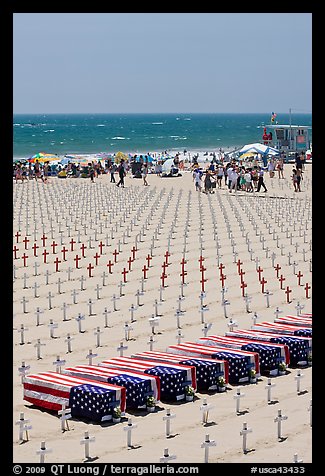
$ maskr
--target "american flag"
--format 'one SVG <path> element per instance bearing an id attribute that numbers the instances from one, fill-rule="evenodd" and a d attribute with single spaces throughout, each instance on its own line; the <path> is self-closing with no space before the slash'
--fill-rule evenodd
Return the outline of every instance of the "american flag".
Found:
<path id="1" fill-rule="evenodd" d="M 117 357 L 100 362 L 98 366 L 102 366 L 112 368 L 117 368 L 123 370 L 135 370 L 142 373 L 152 375 L 160 378 L 160 399 L 169 401 L 174 400 L 181 400 L 185 398 L 185 386 L 191 386 L 196 390 L 197 386 L 196 381 L 196 374 L 195 367 L 186 365 L 165 363 L 158 364 L 157 362 L 148 360 L 139 360 L 128 357 Z"/>
<path id="2" fill-rule="evenodd" d="M 148 396 L 154 396 L 156 401 L 160 401 L 160 382 L 158 377 L 146 375 L 137 372 L 123 371 L 115 369 L 110 369 L 105 367 L 95 366 L 79 365 L 81 366 L 69 367 L 62 370 L 64 374 L 83 377 L 102 382 L 105 382 L 125 387 L 126 391 L 126 408 L 137 408 L 146 406 L 146 401 Z"/>
<path id="3" fill-rule="evenodd" d="M 248 381 L 250 377 L 250 369 L 256 370 L 257 375 L 259 372 L 259 358 L 257 353 L 249 352 L 238 350 L 229 349 L 222 347 L 207 346 L 190 342 L 186 343 L 172 345 L 168 347 L 167 352 L 172 353 L 184 354 L 185 355 L 197 358 L 202 357 L 216 358 L 218 359 L 227 360 L 229 364 L 229 383 L 233 384 L 236 383 Z"/>
<path id="4" fill-rule="evenodd" d="M 274 334 L 270 332 L 262 332 L 255 330 L 247 330 L 237 329 L 236 331 L 226 332 L 226 336 L 232 336 L 248 338 L 259 341 L 265 341 L 285 344 L 288 345 L 289 350 L 290 354 L 290 366 L 302 365 L 306 365 L 308 361 L 308 356 L 312 349 L 312 339 L 304 337 L 296 336 L 290 336 L 282 334 Z"/>
<path id="5" fill-rule="evenodd" d="M 126 392 L 124 387 L 104 383 L 100 383 L 90 379 L 65 375 L 54 372 L 43 372 L 45 373 L 32 374 L 25 377 L 23 383 L 25 400 L 39 407 L 57 411 L 61 409 L 63 404 L 71 408 L 71 415 L 77 417 L 82 417 L 96 421 L 104 421 L 112 418 L 112 409 L 118 405 L 124 413 L 126 400 Z"/>
<path id="6" fill-rule="evenodd" d="M 257 323 L 251 328 L 253 329 L 260 330 L 266 332 L 272 332 L 291 335 L 298 336 L 308 337 L 312 337 L 312 328 L 299 327 L 295 326 L 282 324 L 271 322 L 264 321 L 264 322 Z"/>
<path id="7" fill-rule="evenodd" d="M 148 359 L 163 362 L 172 362 L 181 364 L 194 366 L 196 370 L 197 389 L 202 390 L 215 389 L 217 386 L 217 381 L 218 377 L 222 377 L 225 379 L 225 383 L 228 383 L 229 375 L 229 366 L 227 361 L 207 358 L 186 358 L 184 355 L 172 354 L 166 352 L 152 351 L 146 351 L 144 352 L 131 355 L 132 358 L 141 359 Z"/>
<path id="8" fill-rule="evenodd" d="M 274 323 L 285 324 L 293 325 L 295 326 L 308 328 L 312 328 L 312 319 L 307 317 L 296 316 L 286 315 L 288 316 L 279 317 L 274 319 Z"/>
<path id="9" fill-rule="evenodd" d="M 278 373 L 279 362 L 284 362 L 289 361 L 289 352 L 287 348 L 287 359 L 285 351 L 284 345 L 264 342 L 257 342 L 235 338 L 236 337 L 219 336 L 214 335 L 201 338 L 197 341 L 205 345 L 220 345 L 231 348 L 244 350 L 258 353 L 259 355 L 260 366 L 261 372 L 271 372 Z"/>

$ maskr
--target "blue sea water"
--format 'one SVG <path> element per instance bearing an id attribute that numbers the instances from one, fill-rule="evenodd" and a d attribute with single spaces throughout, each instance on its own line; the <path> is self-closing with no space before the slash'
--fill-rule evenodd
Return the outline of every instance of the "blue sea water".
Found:
<path id="1" fill-rule="evenodd" d="M 196 113 L 178 114 L 155 113 L 153 114 L 14 114 L 13 121 L 13 158 L 28 158 L 39 152 L 50 153 L 59 155 L 76 154 L 94 154 L 102 152 L 113 153 L 120 151 L 130 153 L 162 152 L 168 149 L 170 153 L 184 150 L 201 151 L 217 151 L 221 148 L 226 151 L 254 142 L 262 142 L 263 126 L 270 124 L 271 114 L 265 113 L 236 114 L 220 113 L 200 114 Z M 307 125 L 312 125 L 312 114 L 292 114 L 291 120 L 292 124 Z M 277 114 L 277 120 L 279 124 L 289 124 L 290 119 L 289 114 Z"/>

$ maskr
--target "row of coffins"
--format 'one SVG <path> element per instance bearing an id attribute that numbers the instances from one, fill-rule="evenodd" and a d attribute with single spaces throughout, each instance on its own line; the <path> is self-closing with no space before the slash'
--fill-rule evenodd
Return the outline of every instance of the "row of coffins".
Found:
<path id="1" fill-rule="evenodd" d="M 228 383 L 233 385 L 253 381 L 262 374 L 277 375 L 280 367 L 306 365 L 311 361 L 312 343 L 312 317 L 305 316 L 286 316 L 282 322 L 264 322 L 254 325 L 251 330 L 239 329 L 227 332 L 224 336 L 213 335 L 199 338 L 197 342 L 188 342 L 171 345 L 164 351 L 151 351 L 141 352 L 127 356 L 114 357 L 103 361 L 96 365 L 79 365 L 62 369 L 62 373 L 49 371 L 25 376 L 23 383 L 25 400 L 38 407 L 56 411 L 61 410 L 63 405 L 71 410 L 71 416 L 96 421 L 112 420 L 117 407 L 122 415 L 127 410 L 154 407 L 160 400 L 165 402 L 186 400 L 187 395 L 196 391 L 223 391 Z"/>

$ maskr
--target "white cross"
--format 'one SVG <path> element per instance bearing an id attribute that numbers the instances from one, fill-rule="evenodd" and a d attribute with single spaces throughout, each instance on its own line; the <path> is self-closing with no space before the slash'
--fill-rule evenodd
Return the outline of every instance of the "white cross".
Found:
<path id="1" fill-rule="evenodd" d="M 127 433 L 127 445 L 128 447 L 132 447 L 131 438 L 131 436 L 133 429 L 137 427 L 137 424 L 133 424 L 132 422 L 132 418 L 128 418 L 128 425 L 123 428 Z"/>
<path id="2" fill-rule="evenodd" d="M 283 420 L 287 420 L 288 418 L 287 416 L 283 415 L 282 416 L 282 411 L 280 408 L 278 411 L 278 416 L 273 421 L 278 423 L 277 428 L 278 439 L 280 439 L 282 438 L 281 434 L 281 430 L 282 422 Z"/>
<path id="3" fill-rule="evenodd" d="M 90 443 L 95 441 L 95 437 L 89 437 L 89 433 L 90 432 L 86 431 L 84 433 L 84 438 L 80 440 L 80 444 L 86 445 L 85 446 L 85 459 L 89 459 L 90 458 L 89 447 Z"/>
<path id="4" fill-rule="evenodd" d="M 52 308 L 52 298 L 54 297 L 51 292 L 50 290 L 48 294 L 49 306 L 49 310 L 53 309 Z"/>
<path id="5" fill-rule="evenodd" d="M 208 333 L 212 326 L 212 323 L 208 323 L 204 322 L 202 329 L 204 336 L 205 337 L 207 337 L 207 333 Z"/>
<path id="6" fill-rule="evenodd" d="M 41 464 L 45 462 L 45 454 L 52 452 L 52 449 L 47 449 L 45 445 L 45 441 L 42 441 L 41 444 L 40 450 L 37 450 L 36 453 L 40 455 L 40 462 Z"/>
<path id="7" fill-rule="evenodd" d="M 310 413 L 310 425 L 312 428 L 312 400 L 310 400 L 310 407 L 309 405 L 308 410 Z"/>
<path id="8" fill-rule="evenodd" d="M 267 308 L 271 307 L 270 306 L 269 297 L 270 296 L 274 294 L 268 290 L 267 289 L 264 293 L 264 295 L 266 298 Z"/>
<path id="9" fill-rule="evenodd" d="M 71 342 L 73 338 L 73 337 L 70 336 L 70 333 L 67 333 L 67 338 L 66 336 L 65 342 L 67 342 L 68 347 L 68 351 L 66 352 L 71 353 L 72 351 L 71 346 Z"/>
<path id="10" fill-rule="evenodd" d="M 28 430 L 32 429 L 32 426 L 25 425 L 27 424 L 25 423 L 29 423 L 30 420 L 24 418 L 24 414 L 22 411 L 20 414 L 20 419 L 14 423 L 17 425 L 19 425 L 19 442 L 21 442 L 25 441 L 23 435 L 25 431 L 26 433 L 26 441 L 28 441 Z"/>
<path id="11" fill-rule="evenodd" d="M 134 312 L 137 308 L 133 305 L 135 304 L 131 304 L 131 307 L 129 309 L 131 316 L 130 322 L 132 323 L 135 322 L 134 317 Z"/>
<path id="12" fill-rule="evenodd" d="M 150 334 L 149 341 L 146 343 L 149 344 L 150 347 L 149 348 L 151 352 L 153 349 L 153 345 L 156 341 L 155 342 L 154 337 L 155 336 L 151 335 Z"/>
<path id="13" fill-rule="evenodd" d="M 141 297 L 144 293 L 138 289 L 136 293 L 137 301 L 137 305 L 138 307 L 141 306 L 140 301 L 140 295 Z"/>
<path id="14" fill-rule="evenodd" d="M 204 317 L 204 313 L 210 310 L 209 309 L 206 305 L 201 305 L 199 312 L 200 312 L 201 316 L 201 323 L 204 324 L 205 322 Z"/>
<path id="15" fill-rule="evenodd" d="M 243 428 L 240 432 L 240 435 L 243 436 L 243 451 L 245 455 L 247 452 L 247 434 L 253 431 L 251 430 L 253 429 L 248 428 L 246 422 L 243 423 Z"/>
<path id="16" fill-rule="evenodd" d="M 25 382 L 24 381 L 25 376 L 27 375 L 28 371 L 30 368 L 30 366 L 28 364 L 26 367 L 25 362 L 26 361 L 22 361 L 22 363 L 21 367 L 18 368 L 19 374 L 21 377 L 21 383 Z"/>
<path id="17" fill-rule="evenodd" d="M 203 403 L 200 407 L 200 411 L 202 412 L 202 423 L 206 424 L 208 421 L 208 415 L 209 411 L 214 407 L 212 405 L 207 403 L 207 399 L 205 398 L 203 398 Z"/>
<path id="18" fill-rule="evenodd" d="M 180 317 L 182 316 L 182 312 L 180 312 L 177 308 L 175 315 L 177 324 L 177 328 L 179 329 L 181 328 L 180 321 Z"/>
<path id="19" fill-rule="evenodd" d="M 177 337 L 178 346 L 181 342 L 181 338 L 185 337 L 184 336 L 182 333 L 181 329 L 178 329 L 177 332 L 176 339 Z"/>
<path id="20" fill-rule="evenodd" d="M 120 297 L 117 297 L 114 293 L 111 300 L 113 301 L 113 310 L 116 311 L 117 311 L 116 304 L 116 300 L 120 299 L 118 298 Z"/>
<path id="21" fill-rule="evenodd" d="M 163 295 L 164 287 L 162 286 L 159 287 L 160 295 L 160 302 L 161 302 L 165 301 L 163 299 L 162 293 Z"/>
<path id="22" fill-rule="evenodd" d="M 171 424 L 170 420 L 176 417 L 176 414 L 171 414 L 170 409 L 171 408 L 167 408 L 166 410 L 166 414 L 163 418 L 163 421 L 166 421 L 166 437 L 169 437 L 171 432 L 170 430 L 171 430 L 170 426 Z"/>
<path id="23" fill-rule="evenodd" d="M 300 381 L 304 376 L 305 375 L 301 374 L 301 370 L 299 368 L 297 371 L 297 375 L 294 377 L 297 383 L 297 393 L 299 394 L 301 390 L 300 389 Z"/>
<path id="24" fill-rule="evenodd" d="M 120 296 L 121 298 L 124 294 L 123 293 L 123 286 L 125 286 L 125 282 L 124 284 L 123 281 L 120 281 L 119 288 L 120 292 Z"/>
<path id="25" fill-rule="evenodd" d="M 47 344 L 42 344 L 40 341 L 40 339 L 37 339 L 37 343 L 33 346 L 37 349 L 37 359 L 41 359 L 42 358 L 40 353 L 40 349 L 42 345 L 46 345 Z"/>
<path id="26" fill-rule="evenodd" d="M 22 301 L 21 301 L 23 305 L 23 313 L 27 313 L 26 308 L 26 303 L 30 302 L 25 298 L 27 297 L 23 296 Z"/>
<path id="27" fill-rule="evenodd" d="M 152 334 L 155 334 L 155 327 L 158 327 L 159 325 L 159 323 L 160 317 L 152 315 L 152 317 L 148 319 L 148 321 L 151 327 Z"/>
<path id="28" fill-rule="evenodd" d="M 108 314 L 112 312 L 106 308 L 108 307 L 105 307 L 104 310 L 103 314 L 105 318 L 105 326 L 104 326 L 105 328 L 109 327 L 108 322 Z"/>
<path id="29" fill-rule="evenodd" d="M 210 440 L 209 438 L 209 434 L 206 434 L 205 437 L 205 441 L 201 444 L 201 448 L 205 448 L 205 452 L 204 463 L 208 463 L 209 453 L 209 448 L 213 446 L 216 446 L 216 444 L 215 440 Z"/>
<path id="30" fill-rule="evenodd" d="M 24 273 L 23 278 L 24 278 L 23 285 L 23 289 L 27 289 L 28 288 L 27 284 L 27 280 L 28 276 L 26 273 Z"/>
<path id="31" fill-rule="evenodd" d="M 55 338 L 54 333 L 54 329 L 58 328 L 58 324 L 53 322 L 53 319 L 50 319 L 50 324 L 48 326 L 50 329 L 50 336 L 51 338 Z"/>
<path id="32" fill-rule="evenodd" d="M 80 313 L 79 313 L 77 317 L 74 319 L 77 321 L 78 325 L 78 329 L 79 333 L 85 332 L 81 329 L 82 320 L 85 320 L 85 316 Z"/>
<path id="33" fill-rule="evenodd" d="M 301 311 L 305 306 L 300 304 L 299 300 L 297 304 L 295 307 L 297 310 L 297 316 L 300 316 L 301 315 Z"/>
<path id="34" fill-rule="evenodd" d="M 229 326 L 229 331 L 232 332 L 233 332 L 234 327 L 238 327 L 238 325 L 237 321 L 233 321 L 231 317 L 229 321 L 227 324 L 228 328 Z"/>
<path id="35" fill-rule="evenodd" d="M 67 422 L 67 420 L 71 418 L 71 409 L 69 408 L 67 409 L 65 404 L 62 404 L 62 409 L 58 411 L 58 415 L 60 415 L 61 426 L 61 430 L 64 432 L 65 430 L 69 430 L 68 420 Z"/>
<path id="36" fill-rule="evenodd" d="M 71 294 L 73 297 L 73 304 L 77 304 L 76 296 L 79 294 L 75 289 L 71 292 Z"/>
<path id="37" fill-rule="evenodd" d="M 66 361 L 64 360 L 60 360 L 60 356 L 57 356 L 57 360 L 52 364 L 56 366 L 56 372 L 61 373 L 61 368 L 64 364 L 65 366 Z"/>
<path id="38" fill-rule="evenodd" d="M 89 312 L 89 316 L 92 316 L 93 315 L 92 308 L 92 303 L 93 305 L 92 300 L 90 297 L 88 301 Z"/>
<path id="39" fill-rule="evenodd" d="M 271 391 L 272 387 L 274 387 L 277 385 L 274 383 L 272 383 L 271 378 L 268 378 L 268 381 L 266 387 L 265 385 L 265 389 L 267 389 L 267 399 L 268 403 L 270 403 L 272 402 L 271 395 Z"/>
<path id="40" fill-rule="evenodd" d="M 63 321 L 67 321 L 66 314 L 66 312 L 68 305 L 64 302 L 61 308 L 62 311 L 63 309 Z"/>
<path id="41" fill-rule="evenodd" d="M 246 312 L 249 313 L 251 312 L 249 308 L 249 304 L 252 299 L 252 297 L 251 297 L 246 294 L 245 294 L 244 298 L 246 305 Z"/>
<path id="42" fill-rule="evenodd" d="M 129 325 L 129 324 L 126 320 L 124 327 L 125 339 L 126 341 L 130 340 L 130 331 L 133 330 L 133 327 Z"/>
<path id="43" fill-rule="evenodd" d="M 120 353 L 120 357 L 123 357 L 123 351 L 128 349 L 128 346 L 123 346 L 123 340 L 122 342 L 121 340 L 120 345 L 117 349 Z"/>
<path id="44" fill-rule="evenodd" d="M 171 460 L 175 460 L 177 458 L 176 455 L 169 455 L 169 451 L 168 448 L 165 448 L 164 450 L 164 454 L 161 458 L 160 456 L 160 462 L 167 463 Z"/>
<path id="45" fill-rule="evenodd" d="M 241 387 L 237 387 L 237 389 L 236 393 L 233 397 L 236 401 L 236 411 L 237 415 L 240 411 L 239 409 L 240 405 L 240 399 L 246 395 L 243 393 L 241 393 Z"/>
<path id="46" fill-rule="evenodd" d="M 302 463 L 303 461 L 303 460 L 298 458 L 298 454 L 296 453 L 295 452 L 293 462 L 296 463 Z"/>
<path id="47" fill-rule="evenodd" d="M 103 289 L 99 286 L 99 284 L 96 285 L 97 298 L 99 301 L 100 297 L 100 293 L 99 291 Z"/>
<path id="48" fill-rule="evenodd" d="M 90 349 L 88 355 L 85 357 L 89 359 L 89 364 L 90 366 L 93 365 L 92 360 L 93 358 L 98 356 L 98 354 L 92 352 L 92 349 Z"/>
<path id="49" fill-rule="evenodd" d="M 18 333 L 20 333 L 20 345 L 21 345 L 25 344 L 24 337 L 24 332 L 29 330 L 29 329 L 24 327 L 24 323 L 23 325 L 22 323 L 20 329 L 17 330 Z"/>
<path id="50" fill-rule="evenodd" d="M 229 317 L 227 315 L 226 306 L 229 305 L 230 305 L 230 301 L 225 299 L 222 302 L 222 304 L 224 308 L 224 316 L 225 318 Z"/>
<path id="51" fill-rule="evenodd" d="M 37 282 L 35 282 L 33 287 L 34 289 L 34 297 L 37 298 L 39 297 L 39 294 L 37 292 L 37 288 L 41 287 L 40 286 Z"/>

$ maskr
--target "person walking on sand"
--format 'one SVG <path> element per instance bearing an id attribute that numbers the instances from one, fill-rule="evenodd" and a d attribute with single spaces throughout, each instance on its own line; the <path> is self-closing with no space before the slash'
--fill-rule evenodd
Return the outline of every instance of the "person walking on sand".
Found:
<path id="1" fill-rule="evenodd" d="M 94 167 L 93 163 L 89 163 L 88 166 L 89 164 L 89 174 L 91 182 L 94 183 L 95 170 Z"/>
<path id="2" fill-rule="evenodd" d="M 223 164 L 219 164 L 217 168 L 217 180 L 218 188 L 222 188 L 222 179 L 224 175 L 224 169 L 222 165 Z"/>
<path id="3" fill-rule="evenodd" d="M 303 178 L 303 174 L 302 169 L 297 169 L 297 191 L 300 192 L 301 192 L 301 181 Z"/>
<path id="4" fill-rule="evenodd" d="M 148 163 L 146 162 L 142 165 L 141 169 L 141 173 L 143 180 L 143 185 L 147 186 L 149 185 L 147 181 L 148 167 Z"/>
<path id="5" fill-rule="evenodd" d="M 193 180 L 195 184 L 195 189 L 200 192 L 202 187 L 201 182 L 202 173 L 200 169 L 198 167 L 194 170 L 193 175 Z"/>
<path id="6" fill-rule="evenodd" d="M 267 190 L 266 186 L 264 182 L 264 171 L 262 167 L 259 167 L 258 175 L 257 192 L 259 192 L 262 186 L 264 188 L 264 192 L 267 192 Z"/>
<path id="7" fill-rule="evenodd" d="M 110 182 L 112 183 L 116 183 L 114 174 L 116 170 L 116 166 L 115 166 L 114 162 L 111 162 L 108 169 L 110 173 Z"/>
<path id="8" fill-rule="evenodd" d="M 126 174 L 126 172 L 124 166 L 124 159 L 121 159 L 121 161 L 118 167 L 119 181 L 116 185 L 118 187 L 121 185 L 122 188 L 124 188 L 124 178 Z"/>
<path id="9" fill-rule="evenodd" d="M 277 160 L 276 167 L 276 168 L 278 172 L 278 178 L 284 178 L 284 164 L 283 157 L 281 157 Z"/>

